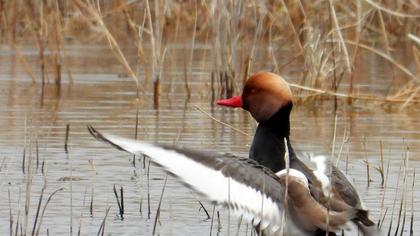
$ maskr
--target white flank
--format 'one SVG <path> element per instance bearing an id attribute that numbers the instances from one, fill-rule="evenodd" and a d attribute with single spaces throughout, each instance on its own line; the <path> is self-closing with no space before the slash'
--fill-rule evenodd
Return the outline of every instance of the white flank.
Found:
<path id="1" fill-rule="evenodd" d="M 316 170 L 313 171 L 313 173 L 321 183 L 323 192 L 325 196 L 329 196 L 331 192 L 331 183 L 326 173 L 327 167 L 326 157 L 321 155 L 313 157 L 311 157 L 311 161 L 315 163 L 316 167 Z"/>
<path id="2" fill-rule="evenodd" d="M 301 172 L 298 170 L 291 168 L 289 170 L 289 176 L 291 176 L 295 177 L 299 179 L 304 183 L 306 187 L 309 187 L 308 180 L 306 176 Z M 287 171 L 288 170 L 284 169 L 280 171 L 275 174 L 279 177 L 285 176 L 287 175 Z"/>
<path id="3" fill-rule="evenodd" d="M 283 207 L 277 204 L 270 198 L 253 188 L 237 181 L 229 177 L 224 176 L 221 172 L 194 161 L 184 155 L 173 150 L 166 149 L 147 143 L 119 137 L 117 136 L 102 134 L 105 138 L 119 146 L 123 149 L 134 154 L 144 154 L 152 159 L 152 161 L 162 166 L 169 172 L 178 177 L 181 181 L 186 183 L 194 189 L 205 196 L 210 200 L 220 204 L 236 205 L 239 208 L 231 211 L 240 215 L 244 215 L 248 222 L 252 220 L 254 224 L 260 223 L 271 231 L 281 228 L 281 218 Z"/>

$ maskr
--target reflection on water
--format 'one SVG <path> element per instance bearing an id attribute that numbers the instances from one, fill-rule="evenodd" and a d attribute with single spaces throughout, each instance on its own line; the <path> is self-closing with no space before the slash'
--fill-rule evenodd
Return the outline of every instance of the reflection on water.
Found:
<path id="1" fill-rule="evenodd" d="M 42 188 L 46 186 L 42 201 L 42 209 L 49 195 L 60 187 L 65 188 L 53 196 L 45 212 L 39 234 L 61 235 L 69 233 L 71 213 L 73 217 L 73 233 L 79 230 L 84 235 L 96 234 L 105 216 L 106 208 L 111 207 L 105 226 L 106 234 L 151 235 L 158 205 L 166 174 L 154 165 L 150 166 L 149 188 L 147 182 L 147 162 L 137 156 L 135 167 L 131 156 L 98 142 L 88 134 L 86 124 L 92 125 L 100 130 L 133 138 L 136 118 L 135 83 L 121 74 L 123 70 L 110 55 L 102 53 L 102 49 L 92 48 L 86 53 L 86 49 L 69 51 L 73 83 L 65 83 L 59 88 L 47 83 L 42 99 L 40 84 L 32 85 L 20 67 L 14 67 L 6 52 L 2 57 L 0 84 L 0 193 L 0 223 L 0 231 L 2 235 L 9 232 L 10 210 L 15 229 L 17 222 L 32 231 Z M 390 112 L 374 103 L 358 104 L 351 108 L 341 104 L 335 113 L 331 102 L 296 105 L 292 115 L 292 140 L 297 149 L 318 153 L 331 154 L 334 134 L 334 123 L 337 115 L 335 147 L 333 152 L 340 155 L 339 166 L 348 172 L 370 209 L 373 219 L 378 220 L 384 213 L 386 230 L 392 217 L 395 231 L 401 203 L 406 214 L 405 232 L 409 230 L 411 214 L 419 215 L 420 203 L 416 198 L 412 201 L 412 185 L 414 169 L 419 167 L 420 137 L 420 109 L 414 106 L 400 112 Z M 256 125 L 247 113 L 240 110 L 229 110 L 211 105 L 210 72 L 203 69 L 203 60 L 193 66 L 193 77 L 190 81 L 192 96 L 188 101 L 185 93 L 182 73 L 172 67 L 168 67 L 163 78 L 161 105 L 158 110 L 153 108 L 153 96 L 148 88 L 140 97 L 138 138 L 154 142 L 184 145 L 191 148 L 235 153 L 246 156 L 251 138 L 213 121 L 193 106 L 198 106 L 215 117 L 252 135 Z M 164 194 L 157 231 L 160 235 L 199 235 L 208 234 L 212 226 L 214 236 L 219 230 L 221 235 L 234 234 L 238 231 L 238 219 L 232 216 L 229 221 L 227 211 L 216 208 L 215 214 L 211 205 L 169 176 Z M 365 71 L 360 73 L 360 89 L 367 88 L 379 94 L 387 89 L 380 86 L 372 87 L 375 81 L 363 79 L 375 74 L 376 79 L 389 79 L 385 70 L 377 67 L 375 71 Z M 124 188 L 125 215 L 122 221 L 118 216 L 118 207 L 113 191 L 113 185 Z M 70 123 L 69 156 L 64 151 L 65 125 Z M 381 166 L 381 154 L 384 160 L 386 190 L 381 187 L 381 176 L 377 168 Z M 403 184 L 405 171 L 402 161 L 410 148 L 406 184 Z M 208 220 L 198 201 L 202 202 L 210 215 L 214 215 L 214 221 Z M 239 236 L 251 231 L 246 224 L 241 224 Z M 30 206 L 26 224 L 25 209 L 27 191 Z M 369 164 L 370 183 L 368 188 L 366 160 Z M 63 181 L 63 177 L 73 176 L 74 182 Z M 414 217 L 414 229 L 419 229 L 418 219 Z M 148 194 L 150 194 L 150 216 L 148 210 Z M 143 79 L 147 89 L 152 83 Z M 25 165 L 23 170 L 23 154 L 26 150 Z M 413 196 L 419 196 L 420 192 L 416 188 Z M 28 176 L 33 176 L 32 181 L 28 186 Z M 32 171 L 28 171 L 28 164 L 33 166 Z M 90 203 L 94 209 L 90 215 Z M 217 218 L 220 210 L 220 226 Z M 46 175 L 41 173 L 42 164 Z"/>

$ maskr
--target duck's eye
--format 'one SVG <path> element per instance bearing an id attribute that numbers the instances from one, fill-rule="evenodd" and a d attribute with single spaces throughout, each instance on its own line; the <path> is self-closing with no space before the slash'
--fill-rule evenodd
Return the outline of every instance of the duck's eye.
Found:
<path id="1" fill-rule="evenodd" d="M 258 92 L 258 89 L 254 88 L 252 88 L 250 92 L 250 94 L 254 94 Z"/>

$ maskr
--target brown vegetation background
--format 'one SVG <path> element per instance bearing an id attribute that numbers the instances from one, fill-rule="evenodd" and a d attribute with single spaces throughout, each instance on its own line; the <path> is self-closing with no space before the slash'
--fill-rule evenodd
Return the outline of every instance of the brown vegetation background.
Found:
<path id="1" fill-rule="evenodd" d="M 156 103 L 159 99 L 160 82 L 166 56 L 174 54 L 171 45 L 178 44 L 187 50 L 176 57 L 182 57 L 184 62 L 176 66 L 184 71 L 186 94 L 190 94 L 188 81 L 193 79 L 191 66 L 194 59 L 194 50 L 201 47 L 209 47 L 212 60 L 210 68 L 212 88 L 214 83 L 222 96 L 230 96 L 237 90 L 250 74 L 262 68 L 281 74 L 291 65 L 300 69 L 292 74 L 299 82 L 290 85 L 297 88 L 304 97 L 344 97 L 350 102 L 356 99 L 401 103 L 403 107 L 419 101 L 420 42 L 419 33 L 420 3 L 415 0 L 398 1 L 384 0 L 329 1 L 283 0 L 258 1 L 254 0 L 233 1 L 223 0 L 182 0 L 128 1 L 120 0 L 98 1 L 74 0 L 43 0 L 13 1 L 1 0 L 0 4 L 1 22 L 1 42 L 14 50 L 26 72 L 34 82 L 61 84 L 63 71 L 70 71 L 65 60 L 66 45 L 70 43 L 92 44 L 106 44 L 136 83 L 138 94 L 144 89 L 138 79 L 143 76 L 152 80 Z M 360 94 L 354 91 L 354 83 L 358 82 L 359 58 L 370 54 L 382 58 L 392 70 L 388 93 L 384 95 L 370 94 Z M 35 72 L 21 52 L 21 48 L 30 45 L 37 47 L 40 73 Z M 125 52 L 128 47 L 136 51 L 137 60 L 128 60 Z M 143 70 L 133 69 L 140 64 Z M 341 88 L 342 81 L 349 86 Z"/>

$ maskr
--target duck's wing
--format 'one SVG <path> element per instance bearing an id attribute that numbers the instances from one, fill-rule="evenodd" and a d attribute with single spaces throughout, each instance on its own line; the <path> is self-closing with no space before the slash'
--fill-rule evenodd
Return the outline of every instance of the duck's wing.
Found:
<path id="1" fill-rule="evenodd" d="M 217 204 L 222 205 L 230 209 L 234 213 L 242 215 L 249 221 L 255 224 L 259 224 L 261 228 L 274 232 L 278 231 L 282 226 L 284 190 L 283 186 L 279 183 L 278 178 L 270 171 L 257 165 L 248 159 L 240 158 L 233 155 L 222 154 L 218 154 L 160 145 L 154 145 L 148 143 L 100 133 L 90 126 L 88 128 L 91 134 L 98 139 L 106 142 L 121 150 L 136 154 L 143 154 L 150 157 L 151 161 L 165 169 L 165 170 L 178 178 L 185 185 L 203 195 L 211 201 Z"/>
<path id="2" fill-rule="evenodd" d="M 335 166 L 333 164 L 332 169 L 332 174 L 331 179 L 332 185 L 336 190 L 341 199 L 347 204 L 357 209 L 358 209 L 357 218 L 363 225 L 368 226 L 372 226 L 376 224 L 369 218 L 368 210 L 364 207 L 361 199 L 357 191 L 354 186 L 344 173 Z"/>
<path id="3" fill-rule="evenodd" d="M 353 206 L 359 208 L 363 208 L 361 204 L 361 200 L 356 189 L 344 173 L 335 166 L 332 166 L 331 179 L 333 185 L 344 201 L 351 206 Z"/>

